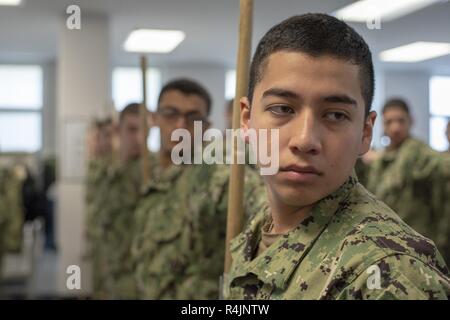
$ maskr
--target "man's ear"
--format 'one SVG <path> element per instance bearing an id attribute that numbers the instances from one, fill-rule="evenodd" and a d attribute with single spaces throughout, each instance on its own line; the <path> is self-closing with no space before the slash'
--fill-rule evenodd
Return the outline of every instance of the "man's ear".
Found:
<path id="1" fill-rule="evenodd" d="M 247 133 L 250 126 L 250 122 L 251 108 L 250 103 L 247 97 L 242 97 L 240 100 L 241 113 L 240 114 L 240 121 L 242 133 L 243 133 L 245 142 L 247 143 L 249 142 L 249 138 Z"/>
<path id="2" fill-rule="evenodd" d="M 365 118 L 363 130 L 362 141 L 361 146 L 359 152 L 359 156 L 361 156 L 368 152 L 369 149 L 372 141 L 373 133 L 373 129 L 377 114 L 375 111 L 370 111 L 366 118 Z"/>

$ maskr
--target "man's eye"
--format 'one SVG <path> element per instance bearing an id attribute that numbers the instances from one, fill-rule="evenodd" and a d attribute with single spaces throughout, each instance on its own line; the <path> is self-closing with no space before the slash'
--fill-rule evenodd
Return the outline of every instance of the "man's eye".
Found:
<path id="1" fill-rule="evenodd" d="M 165 112 L 161 113 L 163 117 L 167 119 L 173 121 L 171 120 L 175 121 L 181 117 L 182 115 L 182 113 L 181 113 L 176 110 L 165 110 Z"/>
<path id="2" fill-rule="evenodd" d="M 160 112 L 163 116 L 169 116 L 169 117 L 177 115 L 179 113 L 175 110 L 166 108 L 165 109 L 161 109 Z"/>
<path id="3" fill-rule="evenodd" d="M 334 122 L 338 122 L 349 119 L 349 118 L 345 113 L 339 112 L 330 112 L 325 115 L 325 117 L 329 120 Z"/>
<path id="4" fill-rule="evenodd" d="M 294 112 L 293 108 L 290 107 L 286 105 L 275 105 L 277 106 L 272 106 L 268 108 L 269 111 L 276 115 L 280 116 L 284 115 L 293 114 Z"/>

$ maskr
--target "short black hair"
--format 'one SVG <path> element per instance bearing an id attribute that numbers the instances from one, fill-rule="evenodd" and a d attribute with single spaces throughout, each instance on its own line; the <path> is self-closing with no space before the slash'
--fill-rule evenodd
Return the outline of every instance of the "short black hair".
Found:
<path id="1" fill-rule="evenodd" d="M 102 130 L 111 125 L 112 125 L 112 118 L 110 117 L 105 117 L 107 118 L 100 119 L 96 119 L 93 124 L 93 127 L 99 130 Z"/>
<path id="2" fill-rule="evenodd" d="M 211 97 L 206 88 L 197 82 L 193 80 L 185 78 L 179 78 L 181 79 L 176 79 L 169 82 L 165 84 L 161 91 L 159 95 L 158 102 L 158 109 L 161 100 L 164 94 L 168 91 L 173 90 L 177 90 L 181 92 L 186 95 L 197 95 L 201 97 L 205 101 L 207 109 L 207 115 L 209 115 L 211 109 L 212 101 Z"/>
<path id="3" fill-rule="evenodd" d="M 248 98 L 251 104 L 255 86 L 263 77 L 264 69 L 270 55 L 279 51 L 288 51 L 305 53 L 314 57 L 325 55 L 330 55 L 345 60 L 347 60 L 360 67 L 360 73 L 361 89 L 365 104 L 365 109 L 366 117 L 370 109 L 372 104 L 374 92 L 374 71 L 371 52 L 367 44 L 361 36 L 352 28 L 344 22 L 334 17 L 325 14 L 315 13 L 309 13 L 291 17 L 272 27 L 263 37 L 260 41 L 253 57 L 250 69 L 248 93 Z"/>
<path id="4" fill-rule="evenodd" d="M 140 104 L 135 102 L 129 104 L 120 112 L 119 119 L 119 124 L 122 124 L 125 117 L 125 116 L 130 115 L 132 115 L 139 116 L 140 112 Z"/>
<path id="5" fill-rule="evenodd" d="M 393 99 L 389 99 L 384 105 L 382 109 L 382 113 L 384 114 L 388 109 L 395 108 L 401 109 L 409 115 L 411 115 L 409 106 L 408 105 L 406 101 L 400 98 L 391 98 Z"/>

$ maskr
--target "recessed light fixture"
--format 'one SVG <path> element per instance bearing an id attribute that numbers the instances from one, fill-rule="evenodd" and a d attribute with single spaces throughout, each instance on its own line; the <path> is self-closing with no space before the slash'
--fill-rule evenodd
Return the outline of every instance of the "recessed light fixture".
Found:
<path id="1" fill-rule="evenodd" d="M 22 2 L 22 0 L 0 0 L 0 6 L 17 6 L 21 4 Z"/>
<path id="2" fill-rule="evenodd" d="M 168 30 L 146 29 L 138 29 L 131 32 L 124 44 L 124 49 L 129 52 L 152 53 L 168 53 L 174 50 L 185 38 L 185 33 L 181 31 L 175 30 Z"/>
<path id="3" fill-rule="evenodd" d="M 436 42 L 416 42 L 387 50 L 381 52 L 379 56 L 382 61 L 389 62 L 418 62 L 450 54 L 450 43 Z"/>
<path id="4" fill-rule="evenodd" d="M 334 14 L 337 18 L 350 22 L 366 22 L 378 17 L 383 22 L 390 21 L 436 3 L 442 0 L 361 0 L 348 5 L 341 9 L 337 10 Z"/>

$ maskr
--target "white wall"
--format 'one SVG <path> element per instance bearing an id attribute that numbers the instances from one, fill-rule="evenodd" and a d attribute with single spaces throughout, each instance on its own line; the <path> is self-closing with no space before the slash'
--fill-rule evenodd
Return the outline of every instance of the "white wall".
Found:
<path id="1" fill-rule="evenodd" d="M 383 135 L 383 126 L 381 116 L 381 109 L 383 105 L 385 97 L 384 82 L 385 84 L 385 76 L 383 72 L 375 66 L 375 90 L 374 97 L 371 110 L 377 112 L 377 117 L 375 123 L 372 142 L 372 148 L 378 149 L 382 147 L 381 142 L 381 138 Z"/>
<path id="2" fill-rule="evenodd" d="M 42 121 L 42 148 L 41 152 L 44 157 L 56 155 L 56 65 L 54 60 L 42 64 L 43 74 L 43 98 Z"/>
<path id="3" fill-rule="evenodd" d="M 59 39 L 57 97 L 57 149 L 59 169 L 57 180 L 57 239 L 60 251 L 58 282 L 58 289 L 62 295 L 79 295 L 90 290 L 90 278 L 89 267 L 83 258 L 85 253 L 85 192 L 84 180 L 85 170 L 85 129 L 92 118 L 104 114 L 111 99 L 110 90 L 109 37 L 108 21 L 106 17 L 100 16 L 89 16 L 83 15 L 81 30 L 69 30 L 65 28 L 65 24 L 61 23 L 60 35 Z M 66 270 L 69 265 L 78 265 L 81 269 L 81 292 L 77 290 L 69 291 L 66 287 Z"/>
<path id="4" fill-rule="evenodd" d="M 401 71 L 401 72 L 390 71 L 384 73 L 384 92 L 385 100 L 390 98 L 399 97 L 406 100 L 410 107 L 414 121 L 412 132 L 413 135 L 427 143 L 429 142 L 429 81 L 430 75 L 425 72 L 412 71 L 410 72 Z"/>

